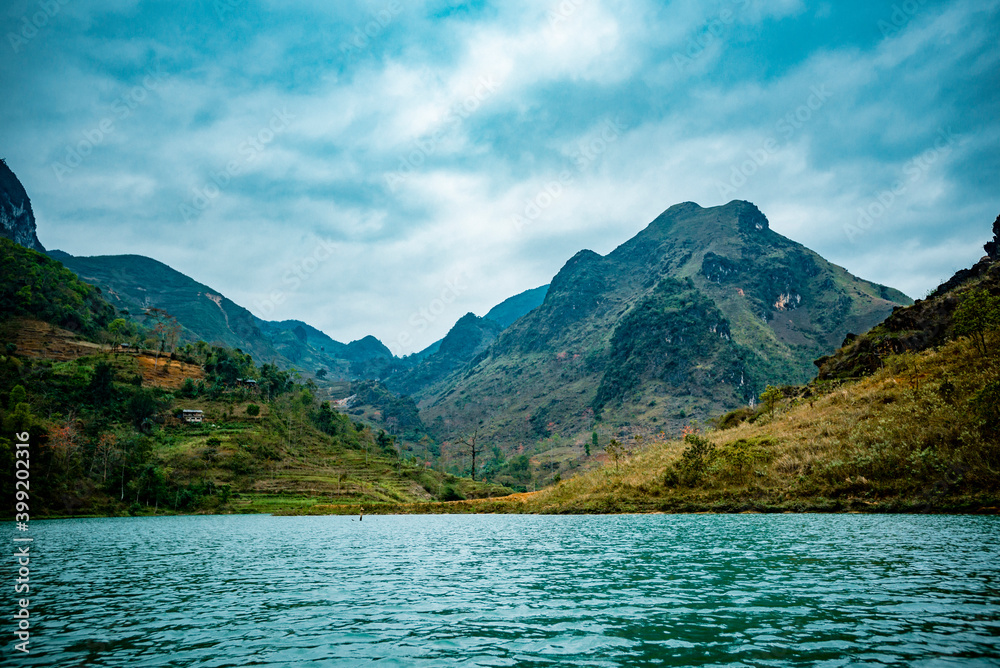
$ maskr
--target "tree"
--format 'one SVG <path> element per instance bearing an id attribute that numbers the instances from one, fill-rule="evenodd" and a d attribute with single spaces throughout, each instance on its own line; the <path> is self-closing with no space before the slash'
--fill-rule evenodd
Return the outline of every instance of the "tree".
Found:
<path id="1" fill-rule="evenodd" d="M 586 456 L 591 456 L 591 445 L 595 449 L 599 447 L 599 438 L 597 432 L 593 430 L 590 442 L 585 443 L 585 448 Z"/>
<path id="2" fill-rule="evenodd" d="M 19 404 L 27 402 L 27 394 L 23 385 L 17 384 L 10 391 L 8 404 L 11 409 L 15 408 Z"/>
<path id="3" fill-rule="evenodd" d="M 145 390 L 140 390 L 133 395 L 124 406 L 125 412 L 135 427 L 141 431 L 149 429 L 152 420 L 156 415 L 159 409 L 159 405 L 157 401 L 151 393 Z"/>
<path id="4" fill-rule="evenodd" d="M 969 336 L 980 353 L 985 356 L 989 351 L 986 338 L 988 333 L 1000 327 L 1000 296 L 990 294 L 985 288 L 967 292 L 954 314 L 954 331 L 956 336 Z"/>
<path id="5" fill-rule="evenodd" d="M 123 318 L 117 318 L 108 325 L 108 330 L 112 337 L 113 344 L 113 348 L 117 350 L 122 341 L 133 334 L 132 326 Z"/>
<path id="6" fill-rule="evenodd" d="M 247 415 L 251 416 L 255 416 L 259 415 L 260 411 L 259 405 L 253 404 L 248 404 L 246 407 L 246 411 Z"/>
<path id="7" fill-rule="evenodd" d="M 761 401 L 765 406 L 768 411 L 771 418 L 773 419 L 776 406 L 783 396 L 782 392 L 778 388 L 768 385 L 760 397 Z"/>
<path id="8" fill-rule="evenodd" d="M 628 454 L 626 447 L 616 439 L 612 439 L 605 448 L 605 452 L 612 458 L 615 463 L 615 468 L 617 472 L 619 469 L 620 460 L 626 457 Z"/>
<path id="9" fill-rule="evenodd" d="M 468 450 L 471 456 L 471 477 L 474 482 L 476 479 L 476 463 L 477 453 L 481 452 L 481 449 L 477 448 L 477 443 L 479 435 L 479 429 L 477 428 L 472 434 L 472 435 L 458 440 L 457 442 L 465 446 Z"/>
<path id="10" fill-rule="evenodd" d="M 323 368 L 321 368 L 316 371 L 316 378 L 322 379 L 326 377 L 328 373 L 327 369 Z"/>
<path id="11" fill-rule="evenodd" d="M 100 361 L 95 366 L 88 388 L 89 393 L 95 404 L 99 406 L 103 405 L 109 401 L 113 396 L 114 392 L 113 383 L 115 375 L 112 365 L 105 361 Z"/>
<path id="12" fill-rule="evenodd" d="M 94 461 L 102 461 L 104 470 L 103 471 L 102 481 L 107 482 L 108 467 L 113 455 L 117 455 L 117 435 L 113 432 L 104 432 L 100 437 L 96 446 Z"/>
<path id="13" fill-rule="evenodd" d="M 156 355 L 154 365 L 155 371 L 160 353 L 173 349 L 179 339 L 181 328 L 174 317 L 165 310 L 157 308 L 147 308 L 145 315 L 153 320 L 155 324 L 152 331 L 155 344 Z"/>

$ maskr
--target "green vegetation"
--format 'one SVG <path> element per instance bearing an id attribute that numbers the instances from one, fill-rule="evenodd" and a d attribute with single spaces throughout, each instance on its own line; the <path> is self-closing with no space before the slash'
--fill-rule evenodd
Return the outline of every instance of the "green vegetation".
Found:
<path id="1" fill-rule="evenodd" d="M 537 493 L 499 499 L 395 506 L 397 512 L 501 512 L 568 513 L 737 511 L 998 512 L 1000 501 L 1000 322 L 991 316 L 995 295 L 1000 293 L 1000 265 L 993 264 L 922 303 L 898 311 L 874 333 L 852 339 L 832 357 L 843 368 L 861 369 L 860 377 L 840 380 L 819 379 L 803 387 L 768 387 L 758 408 L 732 411 L 715 420 L 716 430 L 700 433 L 689 427 L 683 440 L 654 438 L 630 451 L 615 437 L 605 449 L 609 457 L 604 466 L 556 483 Z M 873 350 L 863 342 L 891 335 L 919 350 L 881 351 L 874 370 L 856 361 Z M 898 323 L 910 323 L 911 329 L 903 330 Z"/>
<path id="2" fill-rule="evenodd" d="M 548 287 L 543 302 L 501 332 L 490 347 L 441 380 L 422 387 L 408 387 L 436 441 L 445 442 L 467 433 L 481 422 L 483 437 L 509 455 L 524 449 L 538 459 L 545 448 L 563 452 L 560 467 L 546 471 L 548 480 L 564 478 L 588 463 L 585 453 L 592 432 L 618 438 L 620 430 L 676 434 L 692 422 L 737 409 L 770 385 L 779 386 L 808 382 L 816 372 L 812 360 L 836 347 L 848 333 L 867 330 L 910 299 L 897 291 L 861 280 L 769 229 L 766 217 L 749 202 L 736 202 L 706 210 L 690 202 L 672 207 L 640 233 L 606 256 L 585 250 L 570 259 Z"/>
<path id="3" fill-rule="evenodd" d="M 46 256 L 0 239 L 4 260 L 2 293 L 5 304 L 0 341 L 0 461 L 13 466 L 13 433 L 30 433 L 31 516 L 135 514 L 170 512 L 273 512 L 323 506 L 327 512 L 356 512 L 358 504 L 399 503 L 457 496 L 470 499 L 504 494 L 510 490 L 431 470 L 402 451 L 395 437 L 334 410 L 313 381 L 300 382 L 297 374 L 270 364 L 256 365 L 250 353 L 201 341 L 181 343 L 176 319 L 160 309 L 146 309 L 142 323 L 117 315 L 98 291 Z M 360 390 L 378 398 L 405 429 L 421 425 L 414 406 L 374 386 Z M 0 481 L 0 504 L 13 509 L 12 479 Z M 201 411 L 202 423 L 186 423 L 184 410 Z M 72 328 L 76 333 L 52 330 L 49 324 Z"/>
<path id="4" fill-rule="evenodd" d="M 986 355 L 989 351 L 987 339 L 992 331 L 1000 328 L 1000 295 L 991 295 L 986 289 L 980 288 L 966 293 L 954 314 L 954 333 L 959 336 L 969 336 L 981 354 Z"/>
<path id="5" fill-rule="evenodd" d="M 101 296 L 101 291 L 79 280 L 76 275 L 61 264 L 37 252 L 24 248 L 5 238 L 0 238 L 0 311 L 5 319 L 15 316 L 33 317 L 72 331 L 94 336 L 112 321 L 114 311 Z"/>

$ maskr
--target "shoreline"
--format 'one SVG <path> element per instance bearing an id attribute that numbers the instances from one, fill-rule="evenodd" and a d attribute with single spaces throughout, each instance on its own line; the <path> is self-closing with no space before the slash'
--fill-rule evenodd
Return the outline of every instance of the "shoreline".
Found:
<path id="1" fill-rule="evenodd" d="M 364 503 L 365 515 L 466 515 L 479 514 L 502 515 L 634 515 L 661 514 L 684 515 L 701 514 L 722 515 L 745 514 L 866 514 L 959 515 L 1000 515 L 1000 497 L 958 497 L 929 503 L 925 500 L 897 499 L 873 502 L 856 499 L 841 500 L 829 499 L 789 500 L 778 504 L 740 500 L 698 503 L 689 501 L 653 503 L 631 503 L 623 500 L 584 507 L 557 504 L 533 503 L 519 495 L 507 497 L 441 502 L 393 504 Z M 306 516 L 354 516 L 360 513 L 361 504 L 316 504 L 308 507 L 289 509 L 231 510 L 227 512 L 159 512 L 155 514 L 103 513 L 59 514 L 36 516 L 32 520 L 98 519 L 96 518 L 252 515 L 269 515 L 281 517 Z"/>

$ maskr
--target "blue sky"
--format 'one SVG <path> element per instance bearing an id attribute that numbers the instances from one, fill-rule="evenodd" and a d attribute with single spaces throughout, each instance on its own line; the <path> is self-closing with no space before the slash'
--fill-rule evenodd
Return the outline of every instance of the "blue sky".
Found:
<path id="1" fill-rule="evenodd" d="M 43 245 L 79 255 L 134 253 L 158 258 L 269 319 L 301 318 L 343 341 L 373 333 L 398 353 L 414 352 L 438 338 L 467 310 L 482 314 L 504 298 L 547 282 L 573 254 L 584 248 L 607 253 L 673 204 L 687 200 L 711 207 L 739 198 L 756 202 L 777 230 L 859 275 L 920 297 L 955 270 L 977 261 L 1000 206 L 1000 2 L 799 2 L 794 0 L 485 2 L 376 0 L 355 2 L 216 0 L 195 3 L 94 0 L 14 1 L 0 11 L 0 71 L 7 94 L 0 98 L 0 151 L 31 195 Z"/>

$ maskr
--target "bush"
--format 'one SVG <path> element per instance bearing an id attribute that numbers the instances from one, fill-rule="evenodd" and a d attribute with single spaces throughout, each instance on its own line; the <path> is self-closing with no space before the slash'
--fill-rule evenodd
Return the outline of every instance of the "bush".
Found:
<path id="1" fill-rule="evenodd" d="M 246 414 L 250 416 L 258 416 L 260 413 L 260 407 L 255 404 L 248 404 L 246 408 Z"/>
<path id="2" fill-rule="evenodd" d="M 1000 381 L 993 381 L 980 389 L 973 397 L 971 405 L 980 421 L 980 428 L 984 438 L 991 440 L 1000 440 Z"/>
<path id="3" fill-rule="evenodd" d="M 717 428 L 723 430 L 734 428 L 740 424 L 747 421 L 752 422 L 756 414 L 754 410 L 748 407 L 742 407 L 725 414 L 718 419 Z"/>
<path id="4" fill-rule="evenodd" d="M 240 474 L 251 474 L 259 470 L 259 465 L 256 459 L 250 453 L 243 450 L 239 450 L 231 457 L 228 463 L 228 467 L 235 473 Z"/>
<path id="5" fill-rule="evenodd" d="M 709 465 L 715 456 L 716 446 L 707 439 L 694 434 L 690 434 L 685 437 L 685 442 L 689 444 L 682 454 L 681 461 L 676 464 L 676 481 L 687 486 L 697 485 L 705 475 Z"/>
<path id="6" fill-rule="evenodd" d="M 718 460 L 725 469 L 729 476 L 743 481 L 749 472 L 754 471 L 756 466 L 768 463 L 774 454 L 762 448 L 763 445 L 771 445 L 771 440 L 764 438 L 754 438 L 750 439 L 739 439 L 720 448 L 717 453 Z"/>
<path id="7" fill-rule="evenodd" d="M 451 485 L 446 485 L 443 489 L 440 498 L 441 501 L 452 501 L 465 500 L 465 496 L 463 495 Z"/>

